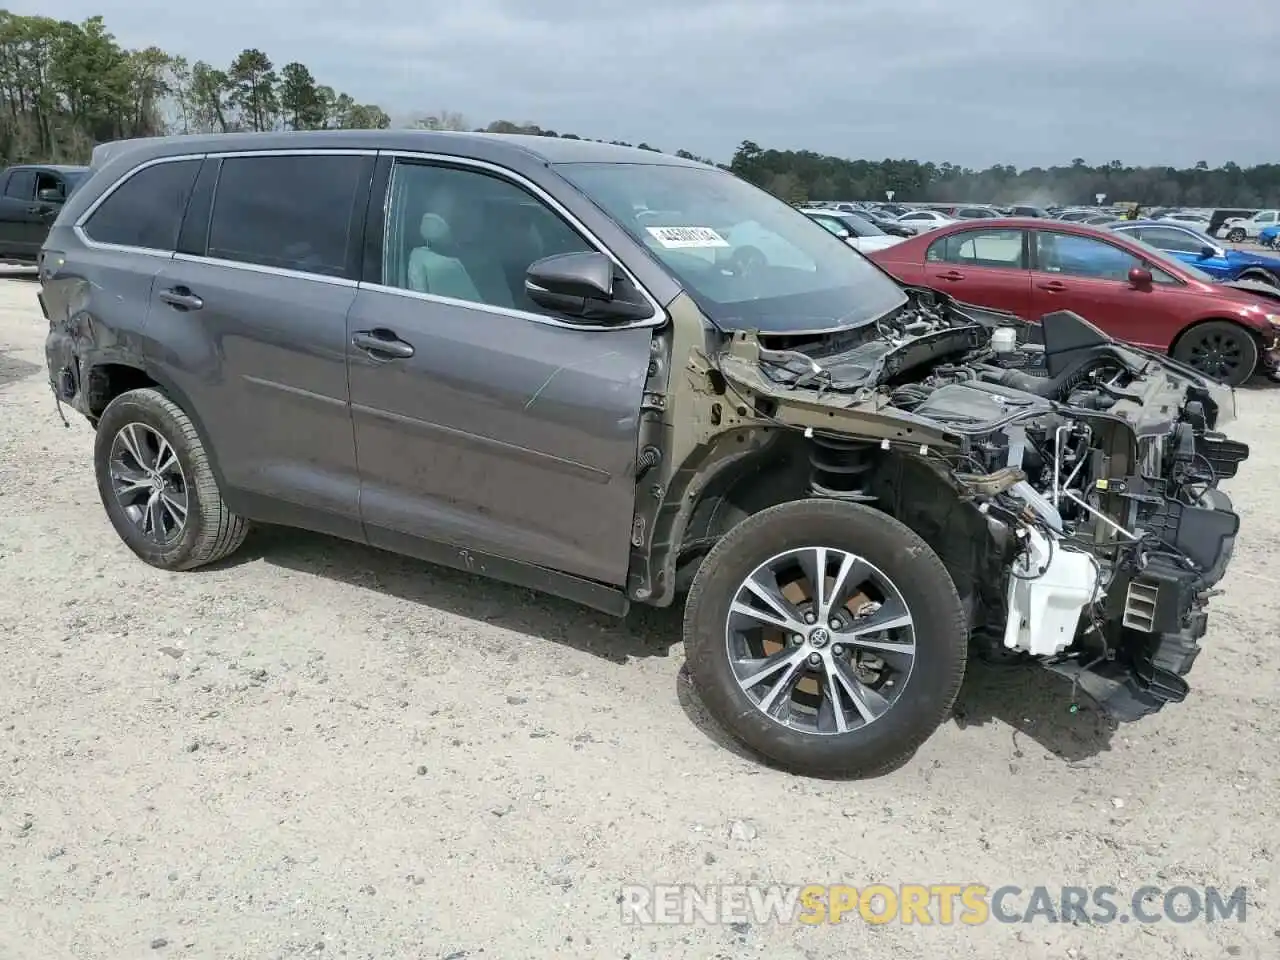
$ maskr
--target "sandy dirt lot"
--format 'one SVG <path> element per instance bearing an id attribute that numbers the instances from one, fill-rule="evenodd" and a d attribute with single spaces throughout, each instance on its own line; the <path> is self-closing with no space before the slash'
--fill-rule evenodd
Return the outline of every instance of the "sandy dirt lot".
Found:
<path id="1" fill-rule="evenodd" d="M 233 564 L 202 572 L 168 575 L 137 562 L 110 530 L 91 477 L 91 429 L 77 417 L 62 426 L 46 383 L 34 283 L 0 279 L 0 959 L 345 958 L 805 958 L 1272 958 L 1280 957 L 1278 715 L 1280 704 L 1280 509 L 1275 500 L 1280 392 L 1266 384 L 1240 391 L 1237 436 L 1253 444 L 1253 457 L 1229 487 L 1244 515 L 1244 531 L 1185 704 L 1116 730 L 1088 708 L 1071 714 L 1069 688 L 1042 671 L 973 667 L 954 715 L 906 766 L 876 781 L 809 781 L 770 770 L 726 744 L 693 699 L 682 675 L 677 612 L 639 611 L 623 623 L 529 593 L 303 532 L 258 529 Z M 1116 886 L 1124 897 L 1141 885 L 1249 888 L 1245 923 L 890 925 L 623 926 L 617 897 L 622 883 L 925 883 Z"/>

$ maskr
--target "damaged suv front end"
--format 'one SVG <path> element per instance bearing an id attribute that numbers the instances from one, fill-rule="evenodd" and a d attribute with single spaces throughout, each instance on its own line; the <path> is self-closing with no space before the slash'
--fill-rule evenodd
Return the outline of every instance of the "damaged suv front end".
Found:
<path id="1" fill-rule="evenodd" d="M 987 657 L 1031 657 L 1067 677 L 1117 719 L 1133 720 L 1182 699 L 1207 623 L 1206 607 L 1229 563 L 1240 519 L 1218 483 L 1233 476 L 1249 449 L 1218 431 L 1235 416 L 1233 391 L 1167 358 L 1117 343 L 1077 315 L 1065 312 L 1043 318 L 1039 344 L 1033 327 L 1013 317 L 963 305 L 931 291 L 909 290 L 909 303 L 858 337 L 780 339 L 755 334 L 732 337 L 715 365 L 751 411 L 804 429 L 813 449 L 811 494 L 879 506 L 903 520 L 937 547 L 962 592 L 974 642 Z M 891 479 L 905 459 L 926 468 L 953 491 L 955 503 L 912 502 Z M 958 545 L 938 535 L 953 508 L 983 516 Z"/>
<path id="2" fill-rule="evenodd" d="M 1233 476 L 1249 450 L 1220 432 L 1236 415 L 1232 390 L 1169 358 L 1117 342 L 1075 313 L 1055 312 L 1035 324 L 899 282 L 787 205 L 723 172 L 691 166 L 599 164 L 561 170 L 676 279 L 682 292 L 665 305 L 672 322 L 655 335 L 640 424 L 639 464 L 628 591 L 631 600 L 664 606 L 686 591 L 684 641 L 689 673 L 709 711 L 739 740 L 782 765 L 801 772 L 866 775 L 892 767 L 922 743 L 948 714 L 970 656 L 1036 663 L 1062 675 L 1116 719 L 1134 720 L 1182 698 L 1207 625 L 1207 607 L 1230 561 L 1240 521 L 1220 483 Z"/>

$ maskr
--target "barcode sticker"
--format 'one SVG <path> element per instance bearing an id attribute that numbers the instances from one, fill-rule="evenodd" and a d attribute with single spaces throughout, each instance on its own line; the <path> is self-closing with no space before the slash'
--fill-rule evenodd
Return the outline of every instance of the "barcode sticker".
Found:
<path id="1" fill-rule="evenodd" d="M 653 238 L 664 247 L 669 249 L 694 248 L 726 248 L 731 245 L 714 229 L 707 227 L 680 227 L 666 226 L 645 228 Z"/>

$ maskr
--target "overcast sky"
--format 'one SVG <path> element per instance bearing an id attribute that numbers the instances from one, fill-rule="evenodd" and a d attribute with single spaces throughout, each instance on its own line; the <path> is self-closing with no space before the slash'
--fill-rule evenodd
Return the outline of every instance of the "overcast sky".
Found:
<path id="1" fill-rule="evenodd" d="M 622 0 L 129 0 L 10 0 L 9 9 L 77 20 L 100 12 L 121 43 L 152 46 L 224 66 L 242 47 L 259 47 L 278 65 L 300 59 L 324 82 L 399 116 L 443 109 L 460 112 L 476 127 L 494 119 L 531 121 L 560 132 L 679 148 L 726 161 L 745 137 L 766 147 L 806 149 L 848 157 L 929 159 L 973 166 L 1066 163 L 1078 155 L 1093 163 L 1164 164 L 1280 162 L 1280 11 L 1273 0 L 1232 2 L 1227 16 L 1205 0 Z"/>

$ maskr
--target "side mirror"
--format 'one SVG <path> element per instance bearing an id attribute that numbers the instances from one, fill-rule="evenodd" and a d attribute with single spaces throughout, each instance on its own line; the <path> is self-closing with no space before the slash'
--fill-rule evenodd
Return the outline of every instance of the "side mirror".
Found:
<path id="1" fill-rule="evenodd" d="M 1128 282 L 1135 287 L 1144 287 L 1153 284 L 1153 276 L 1150 270 L 1144 267 L 1132 267 L 1128 273 Z"/>
<path id="2" fill-rule="evenodd" d="M 65 198 L 62 191 L 56 188 L 46 188 L 37 191 L 37 199 L 39 202 L 52 203 L 60 203 L 64 202 Z"/>
<path id="3" fill-rule="evenodd" d="M 1217 248 L 1209 245 L 1206 245 L 1201 248 L 1200 255 L 1200 259 L 1208 259 L 1222 256 L 1225 254 Z"/>
<path id="4" fill-rule="evenodd" d="M 626 278 L 615 275 L 615 265 L 610 258 L 599 252 L 577 252 L 551 256 L 533 262 L 526 271 L 525 291 L 534 302 L 565 316 L 584 322 L 618 322 L 646 319 L 652 315 L 653 309 Z"/>

